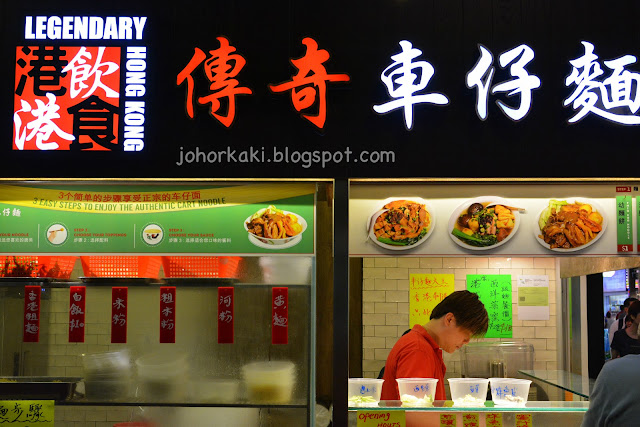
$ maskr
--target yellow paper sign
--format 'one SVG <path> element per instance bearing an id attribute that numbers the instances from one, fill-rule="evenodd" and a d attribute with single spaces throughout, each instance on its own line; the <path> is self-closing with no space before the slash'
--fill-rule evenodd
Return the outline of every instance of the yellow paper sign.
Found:
<path id="1" fill-rule="evenodd" d="M 501 427 L 503 426 L 502 413 L 487 413 L 486 416 L 485 422 L 487 427 Z"/>
<path id="2" fill-rule="evenodd" d="M 365 410 L 359 410 L 357 413 L 357 427 L 406 427 L 405 411 L 401 410 L 388 411 L 380 410 L 373 410 L 369 411 Z"/>
<path id="3" fill-rule="evenodd" d="M 424 325 L 429 321 L 430 315 L 434 307 L 450 294 L 454 291 L 454 274 L 410 274 L 409 293 L 410 305 L 409 328 L 416 324 Z"/>
<path id="4" fill-rule="evenodd" d="M 532 414 L 516 414 L 516 422 L 515 427 L 533 427 L 532 416 Z"/>
<path id="5" fill-rule="evenodd" d="M 22 400 L 20 401 L 0 401 L 0 425 L 7 426 L 35 427 L 33 426 L 54 427 L 54 400 Z"/>
<path id="6" fill-rule="evenodd" d="M 480 426 L 479 419 L 479 414 L 477 413 L 465 413 L 462 415 L 463 427 L 478 427 Z"/>
<path id="7" fill-rule="evenodd" d="M 456 414 L 440 414 L 440 427 L 455 427 L 457 422 L 457 419 Z"/>

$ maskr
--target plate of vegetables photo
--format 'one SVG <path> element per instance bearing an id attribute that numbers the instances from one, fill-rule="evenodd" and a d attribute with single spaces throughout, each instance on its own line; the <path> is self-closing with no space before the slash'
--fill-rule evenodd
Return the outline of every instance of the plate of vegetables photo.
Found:
<path id="1" fill-rule="evenodd" d="M 259 210 L 244 221 L 244 228 L 248 232 L 250 241 L 257 246 L 269 249 L 284 249 L 295 245 L 301 240 L 302 234 L 307 228 L 307 221 L 299 215 L 295 213 L 279 209 L 272 205 L 269 206 Z"/>
<path id="2" fill-rule="evenodd" d="M 369 218 L 368 225 L 368 238 L 381 247 L 391 250 L 406 250 L 411 249 L 425 242 L 431 234 L 435 226 L 435 219 L 434 212 L 427 202 L 419 198 L 408 198 L 406 199 L 387 199 L 380 209 Z"/>
<path id="3" fill-rule="evenodd" d="M 551 199 L 545 208 L 538 214 L 536 224 L 534 228 L 536 239 L 543 247 L 556 252 L 572 252 L 582 250 L 596 242 L 604 234 L 607 225 L 607 221 L 601 206 L 592 200 L 576 198 Z"/>
<path id="4" fill-rule="evenodd" d="M 508 242 L 516 233 L 520 223 L 520 213 L 523 209 L 515 207 L 508 200 L 495 196 L 485 196 L 466 201 L 455 209 L 450 218 L 448 226 L 452 240 L 458 245 L 466 249 L 475 250 L 487 250 L 496 248 Z"/>

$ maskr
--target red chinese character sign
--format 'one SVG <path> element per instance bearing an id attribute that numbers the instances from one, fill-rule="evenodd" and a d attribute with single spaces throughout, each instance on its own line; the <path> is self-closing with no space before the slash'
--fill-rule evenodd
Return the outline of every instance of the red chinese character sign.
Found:
<path id="1" fill-rule="evenodd" d="M 111 304 L 112 304 L 111 327 L 111 343 L 127 343 L 127 316 L 128 294 L 128 287 L 112 287 L 112 299 Z"/>
<path id="2" fill-rule="evenodd" d="M 409 328 L 416 324 L 424 325 L 428 322 L 433 308 L 443 300 L 448 295 L 454 292 L 454 274 L 410 274 L 409 292 L 410 304 Z"/>
<path id="3" fill-rule="evenodd" d="M 85 322 L 86 292 L 86 287 L 82 286 L 70 286 L 69 327 L 69 342 L 84 342 Z"/>
<path id="4" fill-rule="evenodd" d="M 209 51 L 209 58 L 200 48 L 195 48 L 191 60 L 177 76 L 177 85 L 179 86 L 186 82 L 186 107 L 187 115 L 191 118 L 195 118 L 194 105 L 194 95 L 196 83 L 192 74 L 202 65 L 202 70 L 209 81 L 209 94 L 196 98 L 200 105 L 210 104 L 209 114 L 226 127 L 230 127 L 235 118 L 236 104 L 236 95 L 247 95 L 252 94 L 252 90 L 242 86 L 236 78 L 247 62 L 241 55 L 234 53 L 236 49 L 225 37 L 217 37 L 221 47 Z"/>
<path id="5" fill-rule="evenodd" d="M 288 322 L 289 318 L 288 313 L 288 288 L 284 287 L 274 287 L 272 290 L 272 344 L 288 344 Z"/>
<path id="6" fill-rule="evenodd" d="M 291 60 L 292 64 L 298 71 L 291 80 L 280 84 L 269 86 L 273 93 L 291 91 L 291 97 L 294 108 L 299 112 L 306 111 L 315 106 L 317 110 L 317 114 L 300 114 L 306 119 L 319 128 L 323 128 L 326 120 L 327 104 L 327 82 L 348 82 L 351 78 L 346 74 L 328 74 L 324 64 L 330 57 L 328 51 L 319 48 L 317 43 L 314 39 L 306 37 L 301 41 L 307 48 L 306 54 L 300 58 Z"/>
<path id="7" fill-rule="evenodd" d="M 13 121 L 14 125 L 13 150 L 113 150 L 121 147 L 118 137 L 118 128 L 120 99 L 119 89 L 120 85 L 121 47 L 49 46 L 19 46 L 16 51 L 16 74 Z"/>
<path id="8" fill-rule="evenodd" d="M 218 343 L 228 343 L 230 344 L 234 342 L 234 291 L 233 287 L 218 287 Z"/>
<path id="9" fill-rule="evenodd" d="M 25 297 L 23 326 L 23 342 L 39 342 L 39 336 L 40 308 L 41 289 L 40 286 L 25 286 L 24 293 L 25 291 Z"/>
<path id="10" fill-rule="evenodd" d="M 160 287 L 160 343 L 175 343 L 176 306 L 176 287 Z"/>

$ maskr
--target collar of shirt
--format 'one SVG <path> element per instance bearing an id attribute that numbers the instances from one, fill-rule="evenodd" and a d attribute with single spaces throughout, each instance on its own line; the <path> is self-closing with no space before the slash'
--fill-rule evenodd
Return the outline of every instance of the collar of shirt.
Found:
<path id="1" fill-rule="evenodd" d="M 425 338 L 428 343 L 432 346 L 436 354 L 442 359 L 442 350 L 439 346 L 422 325 L 417 324 L 411 329 L 414 331 L 418 333 L 423 337 Z"/>

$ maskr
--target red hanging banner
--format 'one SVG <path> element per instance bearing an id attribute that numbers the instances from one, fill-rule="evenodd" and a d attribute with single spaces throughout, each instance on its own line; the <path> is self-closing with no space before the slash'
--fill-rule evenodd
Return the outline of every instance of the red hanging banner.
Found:
<path id="1" fill-rule="evenodd" d="M 175 343 L 175 325 L 176 317 L 175 313 L 176 303 L 176 287 L 160 287 L 160 343 Z"/>
<path id="2" fill-rule="evenodd" d="M 218 343 L 234 343 L 234 287 L 218 287 Z"/>
<path id="3" fill-rule="evenodd" d="M 272 290 L 272 344 L 288 344 L 288 287 L 274 287 Z"/>
<path id="4" fill-rule="evenodd" d="M 41 290 L 40 286 L 25 286 L 24 322 L 23 337 L 23 342 L 39 342 L 40 307 Z"/>
<path id="5" fill-rule="evenodd" d="M 128 287 L 112 287 L 112 305 L 111 328 L 111 343 L 127 343 L 127 316 L 128 294 Z"/>
<path id="6" fill-rule="evenodd" d="M 82 286 L 70 286 L 70 293 L 69 324 L 69 342 L 84 342 L 85 320 L 86 294 L 86 287 Z"/>

